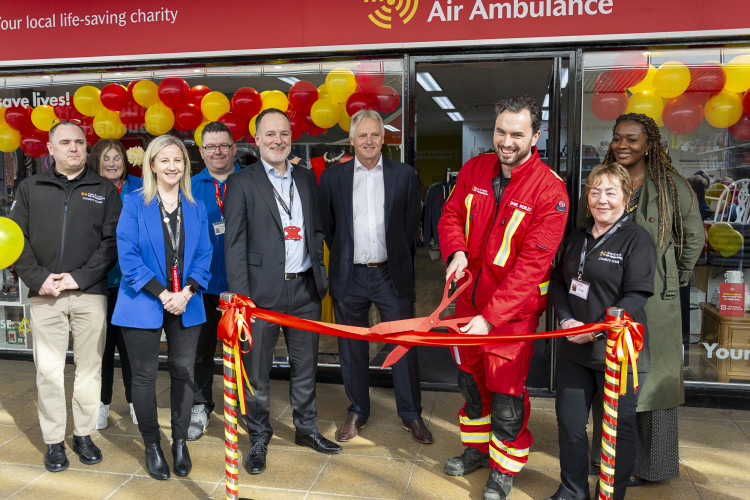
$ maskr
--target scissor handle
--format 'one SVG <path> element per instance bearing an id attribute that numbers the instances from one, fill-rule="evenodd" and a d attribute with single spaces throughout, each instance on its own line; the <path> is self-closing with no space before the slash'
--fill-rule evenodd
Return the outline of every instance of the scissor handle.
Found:
<path id="1" fill-rule="evenodd" d="M 450 288 L 455 276 L 455 272 L 452 273 L 446 283 L 443 295 L 443 299 L 440 305 L 436 311 L 439 313 L 452 302 L 471 284 L 473 277 L 470 271 L 464 269 L 464 274 L 466 279 L 462 284 L 458 285 L 455 291 L 450 295 Z"/>

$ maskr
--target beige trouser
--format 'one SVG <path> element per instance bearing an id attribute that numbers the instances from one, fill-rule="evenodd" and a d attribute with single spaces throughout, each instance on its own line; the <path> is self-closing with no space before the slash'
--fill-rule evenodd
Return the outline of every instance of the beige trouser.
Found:
<path id="1" fill-rule="evenodd" d="M 33 351 L 37 374 L 36 378 L 38 394 L 39 418 L 43 439 L 46 444 L 60 443 L 65 439 L 67 415 L 64 382 L 64 372 L 70 331 L 72 330 L 75 373 L 72 402 L 74 435 L 88 436 L 95 427 L 98 416 L 98 403 L 100 399 L 102 354 L 105 342 L 107 296 L 84 293 L 79 291 L 64 291 L 58 297 L 46 296 L 37 296 L 30 299 L 30 320 L 33 337 Z"/>

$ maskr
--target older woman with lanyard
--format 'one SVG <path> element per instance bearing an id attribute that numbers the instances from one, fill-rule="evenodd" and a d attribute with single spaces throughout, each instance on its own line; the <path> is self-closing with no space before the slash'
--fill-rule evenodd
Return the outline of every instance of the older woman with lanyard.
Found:
<path id="1" fill-rule="evenodd" d="M 205 289 L 210 278 L 211 244 L 209 239 L 206 209 L 200 200 L 195 201 L 191 195 L 189 157 L 184 144 L 174 136 L 162 135 L 153 140 L 144 154 L 144 189 L 127 195 L 117 230 L 118 256 L 123 276 L 113 317 L 113 323 L 121 326 L 129 354 L 133 376 L 132 391 L 134 405 L 145 447 L 146 466 L 151 477 L 164 481 L 171 473 L 161 450 L 155 386 L 159 362 L 160 332 L 163 327 L 168 343 L 168 364 L 171 382 L 171 414 L 173 469 L 176 475 L 185 476 L 190 472 L 192 465 L 186 442 L 193 397 L 193 369 L 200 326 L 206 319 L 200 289 Z"/>
<path id="2" fill-rule="evenodd" d="M 574 230 L 567 239 L 562 258 L 553 272 L 550 284 L 551 300 L 562 328 L 568 329 L 588 323 L 603 321 L 607 307 L 621 307 L 637 322 L 646 325 L 645 304 L 653 293 L 655 262 L 655 247 L 647 231 L 636 224 L 624 211 L 634 191 L 628 172 L 617 163 L 596 166 L 587 179 L 585 190 L 591 217 L 585 225 Z M 557 374 L 556 407 L 560 453 L 561 483 L 552 500 L 589 499 L 587 421 L 594 394 L 603 390 L 606 352 L 605 332 L 572 335 L 562 340 Z M 628 380 L 627 393 L 619 397 L 614 499 L 623 499 L 637 453 L 636 418 L 637 395 L 631 375 Z M 638 361 L 639 382 L 644 383 L 649 366 L 649 351 L 645 346 Z M 603 412 L 600 405 L 594 412 Z"/>

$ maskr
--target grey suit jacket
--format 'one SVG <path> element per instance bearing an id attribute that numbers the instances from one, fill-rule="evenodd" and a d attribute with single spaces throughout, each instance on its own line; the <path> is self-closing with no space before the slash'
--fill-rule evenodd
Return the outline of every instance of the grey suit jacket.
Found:
<path id="1" fill-rule="evenodd" d="M 277 304 L 281 296 L 285 269 L 285 240 L 279 210 L 272 190 L 272 186 L 261 160 L 232 175 L 227 180 L 224 204 L 224 214 L 226 223 L 225 242 L 225 255 L 228 284 L 231 292 L 247 296 L 259 307 L 271 308 Z M 305 227 L 305 244 L 310 257 L 317 290 L 317 300 L 325 296 L 328 286 L 323 257 L 323 232 L 320 220 L 320 212 L 315 173 L 303 167 L 294 167 L 292 174 L 299 199 L 302 205 Z"/>
<path id="2" fill-rule="evenodd" d="M 419 181 L 413 167 L 384 158 L 383 163 L 385 235 L 389 266 L 392 280 L 397 295 L 405 295 L 413 292 L 414 282 L 413 253 L 421 211 Z M 329 262 L 331 296 L 337 299 L 342 299 L 346 296 L 353 269 L 353 185 L 354 159 L 350 161 L 330 167 L 323 171 L 320 180 L 320 201 L 326 242 L 331 252 Z"/>

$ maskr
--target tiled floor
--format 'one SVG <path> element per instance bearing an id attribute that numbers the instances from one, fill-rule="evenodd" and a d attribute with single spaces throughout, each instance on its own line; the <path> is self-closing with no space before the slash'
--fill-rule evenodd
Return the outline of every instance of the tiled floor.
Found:
<path id="1" fill-rule="evenodd" d="M 294 445 L 291 411 L 287 401 L 288 382 L 272 382 L 272 416 L 275 435 L 270 443 L 267 472 L 256 476 L 240 473 L 240 496 L 257 499 L 336 499 L 355 498 L 420 499 L 424 498 L 479 499 L 489 472 L 485 468 L 467 477 L 449 477 L 442 472 L 444 460 L 461 452 L 455 415 L 462 400 L 457 393 L 423 392 L 424 417 L 435 438 L 435 445 L 419 445 L 400 427 L 391 390 L 372 388 L 372 416 L 359 438 L 344 444 L 344 453 L 330 457 Z M 93 436 L 105 459 L 95 466 L 84 466 L 69 449 L 70 469 L 59 473 L 48 473 L 42 465 L 44 448 L 38 424 L 33 364 L 29 362 L 0 360 L 0 497 L 24 499 L 149 499 L 224 498 L 224 460 L 222 419 L 212 415 L 207 435 L 189 446 L 194 465 L 188 478 L 153 481 L 143 468 L 143 445 L 136 427 L 130 420 L 120 379 L 116 380 L 109 427 Z M 750 412 L 680 407 L 681 478 L 629 490 L 628 499 L 747 499 L 750 495 Z M 530 424 L 535 440 L 528 465 L 517 477 L 511 499 L 543 499 L 556 490 L 558 479 L 556 428 L 553 399 L 533 398 Z M 319 428 L 330 439 L 345 416 L 348 403 L 342 386 L 318 384 Z M 158 386 L 164 449 L 169 451 L 168 375 L 160 372 Z M 71 364 L 66 370 L 66 385 L 69 398 L 73 369 Z M 241 430 L 241 450 L 249 449 L 246 433 Z M 216 376 L 215 392 L 220 395 L 221 378 Z M 71 446 L 72 425 L 69 421 L 67 447 Z"/>

